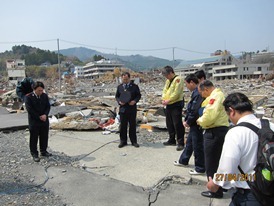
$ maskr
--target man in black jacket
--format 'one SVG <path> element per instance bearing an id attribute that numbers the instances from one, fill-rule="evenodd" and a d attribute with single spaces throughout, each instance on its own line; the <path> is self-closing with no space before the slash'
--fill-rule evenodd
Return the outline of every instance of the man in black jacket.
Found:
<path id="1" fill-rule="evenodd" d="M 31 77 L 27 77 L 25 78 L 18 84 L 16 88 L 16 92 L 17 96 L 21 99 L 22 102 L 25 102 L 26 100 L 26 96 L 27 94 L 32 92 L 33 91 L 32 87 L 34 83 L 33 79 Z"/>
<path id="2" fill-rule="evenodd" d="M 134 147 L 139 147 L 139 144 L 137 143 L 136 128 L 136 123 L 137 107 L 136 103 L 140 100 L 141 96 L 141 94 L 138 85 L 134 84 L 130 79 L 130 73 L 126 72 L 124 72 L 121 77 L 122 77 L 122 84 L 121 84 L 117 87 L 116 96 L 115 96 L 117 101 L 120 106 L 119 111 L 121 127 L 120 128 L 120 143 L 118 147 L 121 148 L 127 145 L 127 132 L 128 122 L 129 124 L 129 137 L 131 142 Z"/>
<path id="3" fill-rule="evenodd" d="M 26 107 L 28 114 L 29 127 L 30 137 L 30 141 L 29 145 L 31 154 L 32 155 L 35 162 L 39 162 L 40 160 L 37 149 L 38 137 L 39 139 L 40 153 L 42 157 L 47 157 L 51 156 L 51 154 L 47 152 L 48 143 L 49 127 L 49 122 L 48 115 L 50 110 L 50 106 L 48 97 L 46 93 L 44 93 L 44 84 L 38 81 L 34 83 L 33 88 L 33 92 L 30 93 L 26 95 Z"/>
<path id="4" fill-rule="evenodd" d="M 189 173 L 193 175 L 205 173 L 204 151 L 203 148 L 203 135 L 202 130 L 196 122 L 199 116 L 199 109 L 203 100 L 202 96 L 198 93 L 198 82 L 199 84 L 198 78 L 193 74 L 189 74 L 185 79 L 185 83 L 188 89 L 192 92 L 191 99 L 187 106 L 187 113 L 185 119 L 183 123 L 184 127 L 190 127 L 189 133 L 187 139 L 186 146 L 183 152 L 180 157 L 179 161 L 174 161 L 174 166 L 184 166 L 188 165 L 190 158 L 194 150 L 195 168 L 190 170 Z"/>

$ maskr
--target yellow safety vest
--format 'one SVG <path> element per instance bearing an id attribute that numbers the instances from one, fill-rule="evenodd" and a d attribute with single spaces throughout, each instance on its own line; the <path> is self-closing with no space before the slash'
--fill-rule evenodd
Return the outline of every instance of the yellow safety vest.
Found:
<path id="1" fill-rule="evenodd" d="M 180 76 L 176 76 L 171 83 L 169 79 L 166 80 L 165 86 L 163 90 L 162 99 L 165 100 L 170 100 L 169 105 L 179 101 L 182 101 L 184 97 L 183 88 L 184 90 L 184 83 L 181 78 Z"/>
<path id="2" fill-rule="evenodd" d="M 227 115 L 224 108 L 223 103 L 223 102 L 225 98 L 223 93 L 219 88 L 215 88 L 210 95 L 210 96 L 205 99 L 202 104 L 201 107 L 205 107 L 202 115 L 197 121 L 200 126 L 204 129 L 206 129 L 223 126 L 229 126 L 228 116 Z"/>

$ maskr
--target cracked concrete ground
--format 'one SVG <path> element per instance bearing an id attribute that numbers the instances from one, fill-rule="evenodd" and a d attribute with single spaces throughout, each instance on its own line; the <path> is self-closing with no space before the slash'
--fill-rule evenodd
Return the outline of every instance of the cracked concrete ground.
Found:
<path id="1" fill-rule="evenodd" d="M 206 199 L 199 194 L 206 189 L 205 184 L 206 178 L 204 175 L 192 177 L 188 174 L 188 170 L 193 166 L 193 159 L 191 159 L 189 168 L 175 167 L 172 162 L 178 159 L 181 152 L 176 151 L 174 147 L 164 147 L 160 139 L 166 136 L 165 132 L 155 133 L 159 136 L 158 141 L 150 142 L 146 142 L 146 136 L 151 134 L 145 130 L 138 133 L 140 148 L 136 148 L 130 145 L 123 148 L 118 148 L 119 137 L 118 134 L 103 135 L 101 131 L 84 132 L 66 131 L 51 131 L 49 143 L 51 150 L 63 153 L 78 161 L 73 163 L 74 167 L 52 167 L 48 168 L 49 180 L 45 186 L 67 200 L 74 205 L 134 205 L 157 205 L 161 206 L 172 205 L 228 205 L 230 201 L 229 193 L 222 199 Z"/>
<path id="2" fill-rule="evenodd" d="M 150 133 L 145 130 L 137 134 L 141 148 L 136 148 L 130 145 L 120 149 L 118 147 L 119 138 L 118 134 L 103 135 L 101 131 L 80 132 L 70 131 L 58 131 L 50 130 L 49 149 L 54 155 L 48 159 L 42 159 L 40 163 L 34 163 L 31 158 L 27 146 L 28 136 L 28 132 L 22 132 L 21 137 L 25 142 L 19 149 L 15 148 L 13 153 L 9 152 L 9 149 L 2 145 L 2 154 L 9 154 L 2 157 L 3 165 L 7 165 L 11 168 L 10 172 L 5 171 L 5 175 L 12 177 L 13 184 L 8 185 L 9 179 L 1 179 L 6 185 L 0 193 L 0 202 L 6 200 L 3 205 L 69 205 L 84 206 L 89 205 L 102 206 L 106 205 L 119 206 L 138 206 L 142 205 L 149 206 L 183 205 L 211 205 L 215 206 L 228 205 L 230 201 L 230 194 L 226 193 L 223 199 L 210 199 L 202 197 L 200 193 L 206 189 L 205 184 L 206 176 L 199 176 L 191 177 L 188 173 L 189 168 L 185 168 L 173 166 L 173 161 L 178 159 L 181 152 L 176 151 L 174 147 L 164 147 L 162 144 L 166 136 L 166 132 L 162 131 L 158 133 Z M 12 194 L 6 192 L 13 189 L 21 178 L 30 180 L 28 184 L 35 190 L 27 193 Z M 193 167 L 193 157 L 190 162 L 190 168 Z M 15 164 L 19 161 L 21 166 Z M 13 146 L 12 141 L 9 146 Z M 39 190 L 37 186 L 40 185 Z"/>

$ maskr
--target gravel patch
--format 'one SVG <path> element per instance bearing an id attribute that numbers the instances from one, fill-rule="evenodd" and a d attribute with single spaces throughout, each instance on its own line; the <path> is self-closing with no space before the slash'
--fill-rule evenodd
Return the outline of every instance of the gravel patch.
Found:
<path id="1" fill-rule="evenodd" d="M 18 131 L 14 132 L 6 133 L 1 132 L 0 135 L 0 193 L 0 205 L 2 206 L 7 205 L 11 206 L 16 205 L 24 205 L 47 206 L 63 206 L 68 205 L 62 201 L 59 196 L 55 194 L 51 191 L 48 191 L 44 186 L 47 180 L 47 179 L 42 183 L 39 186 L 34 183 L 35 176 L 34 178 L 30 173 L 25 174 L 21 172 L 22 167 L 27 165 L 38 164 L 46 169 L 47 168 L 53 165 L 57 166 L 62 165 L 70 165 L 73 160 L 63 154 L 54 153 L 54 158 L 49 158 L 48 160 L 42 159 L 39 163 L 35 163 L 32 159 L 29 150 L 28 143 L 25 138 L 26 134 L 25 131 Z"/>
<path id="2" fill-rule="evenodd" d="M 49 150 L 49 152 L 53 152 L 53 156 L 47 159 L 43 159 L 38 163 L 34 162 L 31 157 L 27 140 L 25 138 L 29 134 L 24 130 L 19 131 L 9 132 L 0 132 L 0 205 L 3 206 L 27 205 L 44 206 L 64 206 L 73 205 L 64 201 L 52 191 L 48 190 L 44 186 L 47 181 L 47 177 L 43 182 L 38 185 L 34 182 L 35 178 L 31 173 L 23 172 L 21 168 L 28 166 L 36 165 L 44 169 L 46 175 L 47 168 L 54 166 L 55 167 L 64 165 L 74 167 L 81 167 L 77 163 L 77 159 L 74 159 L 64 154 Z M 152 132 L 145 129 L 139 129 L 137 134 L 138 144 L 162 142 L 167 140 L 168 135 L 166 130 L 156 130 Z"/>
<path id="3" fill-rule="evenodd" d="M 155 129 L 152 131 L 150 131 L 146 129 L 138 129 L 137 132 L 137 139 L 138 143 L 142 144 L 147 143 L 154 143 L 163 142 L 168 140 L 168 134 L 167 130 L 163 129 Z"/>

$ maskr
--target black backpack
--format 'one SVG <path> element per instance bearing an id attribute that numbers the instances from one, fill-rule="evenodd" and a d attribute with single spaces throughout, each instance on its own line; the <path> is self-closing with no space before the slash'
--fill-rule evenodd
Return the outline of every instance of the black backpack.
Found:
<path id="1" fill-rule="evenodd" d="M 258 144 L 257 161 L 256 165 L 254 169 L 255 173 L 255 177 L 253 182 L 247 181 L 252 193 L 253 193 L 256 198 L 262 205 L 267 206 L 274 205 L 274 132 L 270 128 L 269 121 L 265 119 L 261 119 L 262 128 L 260 129 L 252 124 L 246 122 L 242 122 L 235 126 L 243 126 L 247 127 L 252 130 L 257 134 L 259 139 Z M 243 175 L 245 174 L 243 170 L 238 165 L 238 168 Z"/>
<path id="2" fill-rule="evenodd" d="M 33 90 L 32 86 L 34 83 L 33 79 L 31 77 L 27 77 L 25 78 L 20 82 L 18 84 L 16 88 L 16 93 L 19 98 L 23 101 L 24 101 L 24 99 L 25 95 L 32 92 Z"/>

